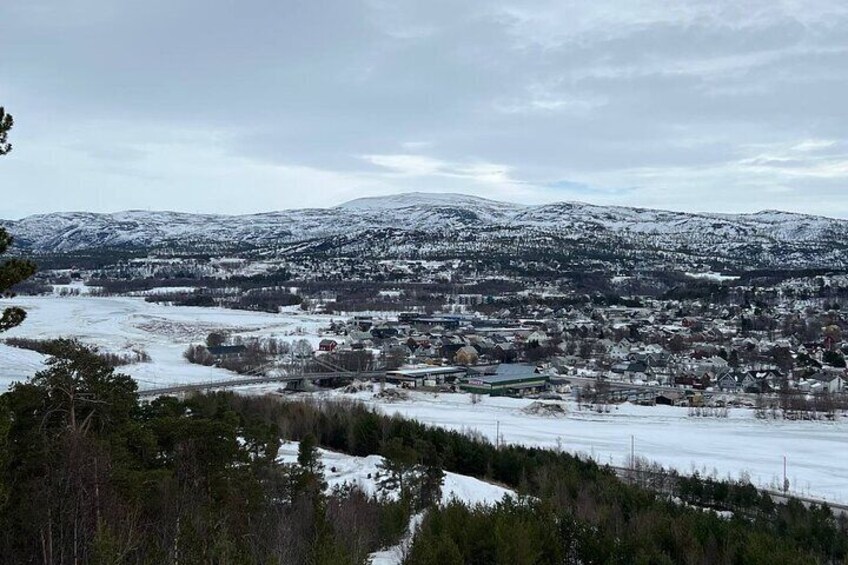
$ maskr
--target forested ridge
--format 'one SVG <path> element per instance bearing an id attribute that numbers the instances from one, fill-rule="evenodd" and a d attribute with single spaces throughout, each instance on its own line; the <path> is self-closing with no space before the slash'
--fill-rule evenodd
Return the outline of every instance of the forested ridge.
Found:
<path id="1" fill-rule="evenodd" d="M 139 403 L 135 382 L 78 343 L 66 342 L 44 371 L 0 397 L 0 563 L 366 563 L 369 553 L 398 542 L 412 514 L 423 512 L 424 520 L 405 559 L 411 563 L 840 563 L 848 557 L 848 524 L 825 508 L 806 508 L 798 502 L 778 506 L 751 486 L 692 479 L 681 481 L 677 501 L 620 481 L 607 469 L 562 452 L 517 446 L 495 446 L 482 439 L 379 414 L 355 402 L 294 401 L 220 393 Z M 395 497 L 370 497 L 352 488 L 326 492 L 316 445 L 354 455 L 382 454 L 387 457 L 383 494 L 393 490 Z M 458 501 L 446 506 L 438 505 L 442 469 L 493 481 L 514 488 L 520 496 L 493 507 L 469 507 Z M 301 440 L 301 456 L 297 465 L 282 465 L 275 460 L 283 439 Z M 728 518 L 703 507 L 733 513 Z"/>

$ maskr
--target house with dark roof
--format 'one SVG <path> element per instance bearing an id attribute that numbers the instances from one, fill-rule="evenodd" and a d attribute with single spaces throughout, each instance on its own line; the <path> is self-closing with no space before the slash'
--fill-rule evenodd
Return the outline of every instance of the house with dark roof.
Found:
<path id="1" fill-rule="evenodd" d="M 319 351 L 326 352 L 331 352 L 335 350 L 338 346 L 338 342 L 334 340 L 330 339 L 322 339 L 319 343 Z"/>

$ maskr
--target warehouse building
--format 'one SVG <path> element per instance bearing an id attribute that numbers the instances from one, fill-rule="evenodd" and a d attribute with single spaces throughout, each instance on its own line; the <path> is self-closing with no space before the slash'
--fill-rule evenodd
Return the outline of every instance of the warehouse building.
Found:
<path id="1" fill-rule="evenodd" d="M 413 367 L 401 368 L 386 372 L 386 381 L 409 387 L 434 386 L 454 381 L 460 377 L 464 377 L 467 373 L 466 367 L 448 366 L 419 366 Z"/>
<path id="2" fill-rule="evenodd" d="M 549 376 L 529 372 L 523 375 L 509 374 L 503 374 L 487 376 L 478 376 L 470 377 L 460 385 L 461 389 L 469 392 L 494 396 L 520 396 L 544 391 L 547 387 Z"/>

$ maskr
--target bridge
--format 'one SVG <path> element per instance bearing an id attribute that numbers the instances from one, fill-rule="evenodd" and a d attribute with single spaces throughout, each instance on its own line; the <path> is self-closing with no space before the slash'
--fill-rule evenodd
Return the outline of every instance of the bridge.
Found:
<path id="1" fill-rule="evenodd" d="M 152 397 L 193 392 L 201 392 L 213 390 L 222 390 L 247 386 L 278 383 L 288 385 L 293 383 L 302 388 L 319 381 L 331 382 L 379 379 L 386 377 L 385 371 L 351 371 L 322 359 L 315 358 L 308 360 L 326 371 L 318 372 L 306 372 L 306 362 L 295 363 L 282 367 L 271 364 L 256 368 L 239 377 L 194 383 L 179 384 L 140 390 L 138 392 L 139 397 Z M 271 375 L 267 374 L 273 370 L 279 371 L 283 370 L 285 374 Z"/>
<path id="2" fill-rule="evenodd" d="M 150 397 L 191 392 L 199 392 L 211 390 L 220 390 L 255 385 L 278 383 L 288 384 L 293 383 L 301 385 L 318 381 L 335 381 L 359 379 L 366 380 L 385 377 L 385 371 L 370 371 L 368 372 L 331 372 L 309 373 L 274 376 L 248 376 L 244 377 L 178 385 L 138 390 L 139 397 Z"/>

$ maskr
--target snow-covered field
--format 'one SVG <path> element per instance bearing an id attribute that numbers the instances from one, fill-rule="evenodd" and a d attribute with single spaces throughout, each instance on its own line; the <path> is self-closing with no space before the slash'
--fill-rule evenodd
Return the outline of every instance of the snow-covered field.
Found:
<path id="1" fill-rule="evenodd" d="M 179 307 L 147 303 L 141 298 L 72 296 L 56 297 L 17 297 L 11 300 L 0 298 L 0 309 L 13 304 L 28 311 L 27 320 L 20 326 L 4 334 L 0 338 L 21 337 L 44 339 L 62 337 L 74 337 L 110 352 L 127 352 L 134 348 L 142 348 L 150 354 L 152 362 L 123 366 L 120 370 L 136 379 L 141 389 L 186 383 L 232 378 L 232 373 L 216 368 L 190 364 L 181 356 L 190 343 L 202 343 L 208 333 L 214 330 L 223 330 L 244 336 L 272 336 L 282 339 L 308 339 L 315 347 L 320 340 L 318 329 L 328 323 L 330 317 L 301 314 L 296 308 L 284 314 L 257 313 L 219 308 Z M 0 345 L 0 391 L 6 390 L 13 381 L 24 380 L 41 368 L 42 355 L 32 352 Z"/>
<path id="2" fill-rule="evenodd" d="M 533 402 L 529 400 L 483 397 L 478 404 L 471 404 L 470 395 L 450 394 L 410 393 L 408 400 L 392 402 L 376 398 L 364 391 L 356 397 L 388 414 L 399 414 L 429 424 L 457 430 L 477 430 L 494 442 L 498 428 L 503 442 L 557 448 L 590 456 L 600 463 L 626 466 L 630 456 L 631 436 L 636 455 L 686 473 L 714 474 L 720 478 L 739 478 L 745 472 L 753 483 L 763 487 L 777 486 L 782 482 L 783 456 L 787 457 L 787 475 L 793 492 L 820 497 L 836 502 L 848 503 L 848 419 L 844 418 L 837 422 L 807 422 L 765 421 L 757 419 L 752 410 L 732 409 L 727 419 L 690 417 L 686 408 L 660 406 L 646 407 L 624 404 L 604 414 L 579 410 L 573 402 L 565 402 L 566 416 L 557 418 L 527 415 L 522 409 Z M 342 394 L 334 392 L 327 395 L 333 398 Z"/>
<path id="3" fill-rule="evenodd" d="M 13 347 L 0 343 L 0 391 L 5 391 L 13 381 L 20 380 L 35 373 L 43 368 L 44 355 L 31 351 Z"/>
<path id="4" fill-rule="evenodd" d="M 738 276 L 726 275 L 720 273 L 710 272 L 705 272 L 697 273 L 687 272 L 686 275 L 692 278 L 702 279 L 706 280 L 719 282 L 737 280 L 741 277 Z"/>

